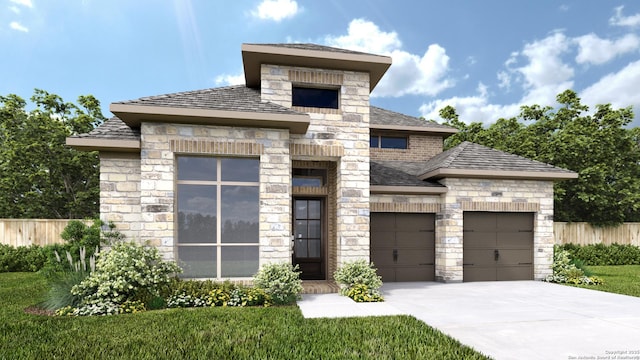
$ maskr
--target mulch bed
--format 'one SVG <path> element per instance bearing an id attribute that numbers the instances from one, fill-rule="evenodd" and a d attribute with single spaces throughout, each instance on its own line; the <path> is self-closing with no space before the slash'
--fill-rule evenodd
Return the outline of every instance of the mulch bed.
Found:
<path id="1" fill-rule="evenodd" d="M 30 306 L 24 309 L 24 313 L 35 315 L 49 316 L 53 316 L 55 315 L 55 311 L 48 310 L 35 306 Z"/>

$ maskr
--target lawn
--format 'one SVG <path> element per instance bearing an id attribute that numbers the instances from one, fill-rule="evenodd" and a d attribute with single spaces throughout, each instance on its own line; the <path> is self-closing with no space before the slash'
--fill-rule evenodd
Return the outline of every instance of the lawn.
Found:
<path id="1" fill-rule="evenodd" d="M 173 309 L 123 315 L 99 317 L 54 317 L 26 314 L 23 309 L 42 300 L 46 290 L 46 284 L 40 275 L 28 273 L 0 273 L 0 359 L 72 359 L 76 358 L 143 359 L 419 359 L 483 359 L 487 358 L 412 317 L 398 316 L 337 319 L 304 319 L 297 307 Z"/>
<path id="2" fill-rule="evenodd" d="M 593 275 L 601 278 L 604 280 L 604 284 L 595 286 L 581 285 L 580 287 L 608 292 L 640 297 L 640 265 L 621 265 L 617 266 L 588 266 L 587 269 L 591 271 Z"/>

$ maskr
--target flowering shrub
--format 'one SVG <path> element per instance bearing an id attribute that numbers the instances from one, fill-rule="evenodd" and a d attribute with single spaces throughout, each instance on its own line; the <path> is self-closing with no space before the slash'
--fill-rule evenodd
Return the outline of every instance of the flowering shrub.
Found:
<path id="1" fill-rule="evenodd" d="M 347 291 L 346 295 L 352 299 L 356 302 L 380 302 L 384 301 L 383 297 L 376 291 L 371 291 L 366 284 L 356 284 Z"/>
<path id="2" fill-rule="evenodd" d="M 556 283 L 566 283 L 580 285 L 596 285 L 604 283 L 600 278 L 593 276 L 586 276 L 583 270 L 577 267 L 570 257 L 570 253 L 557 246 L 554 249 L 553 274 L 548 276 L 544 281 Z"/>
<path id="3" fill-rule="evenodd" d="M 269 296 L 274 304 L 281 305 L 290 304 L 299 299 L 303 289 L 302 282 L 299 277 L 298 265 L 293 266 L 289 263 L 272 263 L 263 266 L 254 277 L 254 284 L 256 288 L 261 289 Z"/>
<path id="4" fill-rule="evenodd" d="M 77 307 L 67 306 L 56 310 L 55 314 L 58 316 L 84 316 L 107 315 L 113 315 L 127 313 L 136 313 L 146 311 L 145 305 L 140 301 L 126 301 L 122 304 L 118 305 L 108 300 L 91 300 L 84 303 Z"/>
<path id="5" fill-rule="evenodd" d="M 103 301 L 121 304 L 128 300 L 135 300 L 146 293 L 157 295 L 161 286 L 168 284 L 170 280 L 170 275 L 182 271 L 175 263 L 162 260 L 156 248 L 142 246 L 134 243 L 121 242 L 114 244 L 109 252 L 99 254 L 95 271 L 79 284 L 71 288 L 71 293 L 82 297 L 84 303 L 89 303 L 93 301 Z"/>
<path id="6" fill-rule="evenodd" d="M 379 289 L 382 285 L 381 277 L 377 274 L 374 266 L 363 259 L 353 261 L 344 263 L 334 274 L 334 278 L 340 287 L 340 294 L 348 296 L 357 301 L 351 294 L 355 296 L 357 293 L 361 302 L 363 298 L 377 299 L 371 301 L 382 301 L 382 297 L 380 296 Z M 366 298 L 360 295 L 366 288 Z M 358 285 L 358 289 L 353 291 L 351 290 Z"/>

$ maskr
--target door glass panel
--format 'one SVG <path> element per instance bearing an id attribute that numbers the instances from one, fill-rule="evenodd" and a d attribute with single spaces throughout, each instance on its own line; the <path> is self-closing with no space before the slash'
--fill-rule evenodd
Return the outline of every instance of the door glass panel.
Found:
<path id="1" fill-rule="evenodd" d="M 221 210 L 222 243 L 257 243 L 259 235 L 259 187 L 255 186 L 222 186 L 221 191 L 221 200 L 222 212 Z"/>
<path id="2" fill-rule="evenodd" d="M 306 219 L 307 217 L 307 201 L 303 200 L 296 200 L 295 203 L 295 215 L 296 219 Z"/>
<path id="3" fill-rule="evenodd" d="M 220 160 L 222 161 L 221 168 L 222 181 L 231 181 L 254 182 L 259 182 L 259 159 L 239 158 L 224 158 Z"/>
<path id="4" fill-rule="evenodd" d="M 182 267 L 183 271 L 180 277 L 193 278 L 205 278 L 216 277 L 216 271 L 217 267 L 216 258 L 216 247 L 210 246 L 178 246 L 178 265 Z"/>
<path id="5" fill-rule="evenodd" d="M 308 238 L 307 224 L 307 220 L 296 220 L 295 227 L 295 238 L 298 239 L 304 239 Z"/>
<path id="6" fill-rule="evenodd" d="M 296 257 L 302 258 L 306 258 L 308 256 L 307 245 L 307 240 L 305 239 L 300 238 L 295 240 L 295 251 Z"/>
<path id="7" fill-rule="evenodd" d="M 178 174 L 178 180 L 190 180 L 211 181 L 215 181 L 217 178 L 217 159 L 210 157 L 186 157 L 182 156 L 177 158 Z"/>
<path id="8" fill-rule="evenodd" d="M 252 277 L 258 270 L 258 263 L 259 253 L 258 246 L 221 246 L 222 256 L 222 262 L 221 277 Z"/>
<path id="9" fill-rule="evenodd" d="M 321 249 L 321 245 L 320 240 L 309 240 L 308 243 L 308 254 L 310 258 L 318 258 L 320 257 Z"/>
<path id="10" fill-rule="evenodd" d="M 178 184 L 178 241 L 181 243 L 216 243 L 216 186 L 190 185 Z"/>
<path id="11" fill-rule="evenodd" d="M 317 187 L 321 187 L 322 185 L 322 179 L 320 178 L 304 177 L 300 177 L 294 176 L 292 181 L 292 185 L 295 186 Z"/>
<path id="12" fill-rule="evenodd" d="M 308 202 L 309 204 L 308 219 L 320 219 L 321 211 L 320 201 L 316 200 L 311 200 Z"/>
<path id="13" fill-rule="evenodd" d="M 308 238 L 315 238 L 319 239 L 321 235 L 321 224 L 320 220 L 309 220 L 308 223 Z"/>

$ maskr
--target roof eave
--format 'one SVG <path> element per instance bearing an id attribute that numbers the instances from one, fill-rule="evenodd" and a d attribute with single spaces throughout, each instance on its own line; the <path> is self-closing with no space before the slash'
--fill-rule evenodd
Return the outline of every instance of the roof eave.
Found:
<path id="1" fill-rule="evenodd" d="M 66 145 L 81 151 L 98 151 L 121 152 L 139 152 L 141 148 L 140 140 L 109 139 L 104 139 L 93 137 L 66 137 Z"/>
<path id="2" fill-rule="evenodd" d="M 442 194 L 447 192 L 447 187 L 436 187 L 414 186 L 403 186 L 381 185 L 370 185 L 370 193 L 385 194 L 427 194 L 437 195 Z"/>
<path id="3" fill-rule="evenodd" d="M 388 69 L 392 63 L 391 57 L 371 54 L 359 54 L 302 49 L 255 44 L 242 44 L 242 53 L 246 87 L 260 88 L 261 78 L 261 64 L 267 64 L 291 66 L 299 66 L 311 68 L 331 69 L 368 72 L 370 76 L 370 91 L 372 91 Z"/>
<path id="4" fill-rule="evenodd" d="M 461 169 L 441 168 L 423 174 L 418 177 L 422 180 L 430 179 L 453 178 L 473 178 L 496 179 L 522 179 L 535 180 L 554 181 L 574 179 L 578 178 L 578 174 L 574 172 L 551 171 L 547 172 L 539 171 L 515 171 L 495 170 Z"/>
<path id="5" fill-rule="evenodd" d="M 189 124 L 254 127 L 286 129 L 295 134 L 305 134 L 310 124 L 310 117 L 306 114 L 290 114 L 235 111 L 191 108 L 137 105 L 113 103 L 110 106 L 110 111 L 120 118 L 124 123 L 133 128 L 138 128 L 143 121 L 167 122 Z"/>
<path id="6" fill-rule="evenodd" d="M 394 131 L 398 131 L 416 133 L 428 134 L 433 135 L 437 135 L 441 136 L 445 138 L 454 134 L 458 132 L 458 130 L 454 128 L 443 128 L 424 126 L 426 127 L 414 126 L 391 125 L 375 124 L 370 124 L 370 129 L 379 130 Z"/>

